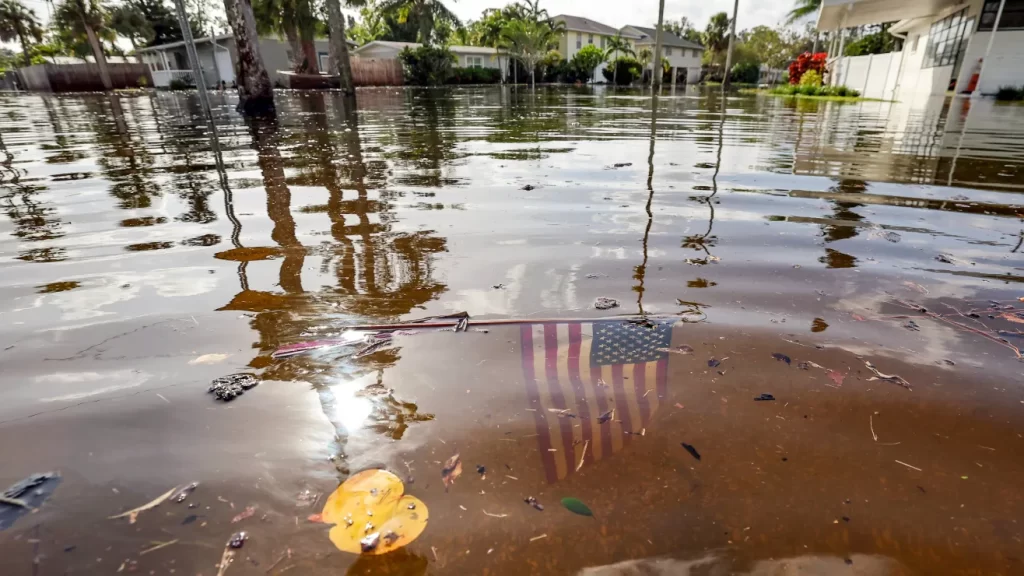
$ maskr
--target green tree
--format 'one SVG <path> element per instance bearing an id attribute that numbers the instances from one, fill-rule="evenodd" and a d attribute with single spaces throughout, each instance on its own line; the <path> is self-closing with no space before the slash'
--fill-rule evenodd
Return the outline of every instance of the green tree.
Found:
<path id="1" fill-rule="evenodd" d="M 821 7 L 822 0 L 795 0 L 794 8 L 787 14 L 787 24 L 790 24 L 796 21 L 819 12 Z"/>
<path id="2" fill-rule="evenodd" d="M 26 7 L 17 0 L 1 0 L 0 5 L 0 42 L 12 42 L 17 40 L 21 46 L 24 66 L 31 65 L 30 40 L 37 42 L 42 42 L 43 36 L 43 30 L 33 10 Z"/>
<path id="3" fill-rule="evenodd" d="M 461 20 L 439 0 L 384 0 L 378 5 L 381 11 L 392 16 L 400 23 L 415 22 L 418 27 L 417 40 L 426 45 L 431 43 L 435 26 L 440 22 L 444 21 L 456 26 L 461 26 Z"/>
<path id="4" fill-rule="evenodd" d="M 727 49 L 729 40 L 730 20 L 726 12 L 719 12 L 712 16 L 702 36 L 702 43 L 709 54 L 710 62 L 716 62 L 719 58 L 720 54 Z"/>
<path id="5" fill-rule="evenodd" d="M 164 0 L 128 0 L 124 5 L 130 6 L 139 12 L 152 31 L 152 36 L 147 39 L 145 46 L 153 46 L 165 44 L 182 40 L 181 30 L 177 18 L 168 7 Z M 203 35 L 195 26 L 191 26 L 194 36 L 199 37 Z"/>
<path id="6" fill-rule="evenodd" d="M 743 52 L 737 60 L 737 64 L 750 64 L 749 59 L 745 62 L 741 59 L 746 54 L 750 54 L 758 61 L 774 69 L 782 69 L 800 53 L 803 42 L 798 35 L 784 28 L 776 29 L 766 26 L 757 26 L 741 35 L 742 41 L 738 47 L 738 52 Z"/>
<path id="7" fill-rule="evenodd" d="M 126 3 L 113 7 L 110 12 L 110 27 L 120 36 L 128 39 L 134 49 L 147 44 L 154 37 L 154 31 L 141 11 L 134 5 Z"/>
<path id="8" fill-rule="evenodd" d="M 615 36 L 608 39 L 605 51 L 605 56 L 609 62 L 614 62 L 619 59 L 620 54 L 624 54 L 633 57 L 637 56 L 635 52 L 627 39 L 623 38 L 620 31 Z M 620 66 L 613 66 L 612 79 L 612 83 L 616 85 L 617 73 Z"/>
<path id="9" fill-rule="evenodd" d="M 890 22 L 877 26 L 875 30 L 862 36 L 856 40 L 847 44 L 843 52 L 847 56 L 854 56 L 889 53 L 895 49 L 895 38 L 887 30 L 894 24 Z"/>
<path id="10" fill-rule="evenodd" d="M 268 35 L 273 34 L 284 37 L 289 46 L 292 70 L 296 72 L 301 72 L 303 68 L 304 52 L 299 36 L 295 0 L 253 0 L 252 7 L 257 30 L 260 35 Z"/>
<path id="11" fill-rule="evenodd" d="M 578 76 L 589 81 L 593 76 L 594 71 L 605 59 L 604 53 L 597 47 L 592 45 L 586 45 L 573 56 L 571 63 Z"/>
<path id="12" fill-rule="evenodd" d="M 503 47 L 510 54 L 522 63 L 530 71 L 531 81 L 531 87 L 535 87 L 535 75 L 537 64 L 546 54 L 556 38 L 551 27 L 544 22 L 536 22 L 528 20 L 515 20 L 508 23 L 502 31 Z"/>

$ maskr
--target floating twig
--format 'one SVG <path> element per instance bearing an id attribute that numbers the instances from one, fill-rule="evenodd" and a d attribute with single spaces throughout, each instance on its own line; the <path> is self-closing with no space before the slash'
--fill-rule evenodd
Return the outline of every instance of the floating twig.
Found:
<path id="1" fill-rule="evenodd" d="M 899 375 L 892 374 L 892 375 L 882 373 L 869 361 L 864 361 L 867 368 L 873 372 L 876 376 L 868 379 L 869 381 L 880 380 L 896 383 L 909 390 L 912 390 L 910 383 Z"/>
<path id="2" fill-rule="evenodd" d="M 901 461 L 897 460 L 895 460 L 895 462 L 913 470 L 921 472 L 923 470 L 919 468 Z"/>
<path id="3" fill-rule="evenodd" d="M 504 518 L 508 516 L 508 514 L 494 514 L 490 513 L 485 510 L 481 511 L 487 516 L 497 518 Z"/>
<path id="4" fill-rule="evenodd" d="M 544 534 L 530 538 L 530 542 L 531 542 L 542 539 L 547 538 L 547 534 L 545 532 Z"/>
<path id="5" fill-rule="evenodd" d="M 24 501 L 20 499 L 10 498 L 0 495 L 0 504 L 8 504 L 6 505 L 21 507 L 27 509 L 31 509 L 31 506 Z"/>
<path id="6" fill-rule="evenodd" d="M 179 542 L 179 539 L 175 539 L 170 541 L 160 543 L 156 545 L 146 549 L 140 552 L 139 555 L 141 556 L 154 551 L 170 546 Z"/>
<path id="7" fill-rule="evenodd" d="M 869 423 L 873 439 L 876 443 L 878 441 L 878 437 L 875 432 L 873 426 L 873 415 L 869 415 Z"/>
<path id="8" fill-rule="evenodd" d="M 170 497 L 179 490 L 180 486 L 175 486 L 167 492 L 146 504 L 120 514 L 108 517 L 108 519 L 117 519 L 125 517 L 129 517 L 130 524 L 134 524 L 139 513 L 156 507 Z"/>
<path id="9" fill-rule="evenodd" d="M 581 456 L 580 460 L 575 469 L 577 473 L 582 467 L 584 463 L 586 452 L 588 448 L 589 444 L 589 438 L 585 443 Z"/>

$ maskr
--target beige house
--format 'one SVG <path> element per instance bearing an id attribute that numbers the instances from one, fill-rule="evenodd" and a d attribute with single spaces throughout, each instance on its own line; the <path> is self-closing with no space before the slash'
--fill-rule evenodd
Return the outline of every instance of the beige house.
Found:
<path id="1" fill-rule="evenodd" d="M 664 31 L 662 35 L 663 58 L 668 60 L 671 70 L 672 85 L 676 84 L 677 80 L 682 83 L 696 83 L 700 80 L 701 68 L 701 60 L 705 49 L 702 45 L 684 39 L 669 31 Z M 655 51 L 656 35 L 656 28 L 629 25 L 622 28 L 623 36 L 627 34 L 639 36 L 635 43 L 637 52 L 644 48 L 649 48 L 653 55 Z M 650 68 L 654 65 L 652 61 Z"/>
<path id="2" fill-rule="evenodd" d="M 640 34 L 626 28 L 619 30 L 607 25 L 582 17 L 562 14 L 553 17 L 552 20 L 563 23 L 566 30 L 560 37 L 558 51 L 562 58 L 569 60 L 582 48 L 589 45 L 595 46 L 603 51 L 607 49 L 609 39 L 621 33 L 622 37 L 636 50 L 636 42 L 642 38 Z M 594 70 L 594 78 L 599 81 L 602 79 L 601 72 L 605 67 L 604 62 Z"/>

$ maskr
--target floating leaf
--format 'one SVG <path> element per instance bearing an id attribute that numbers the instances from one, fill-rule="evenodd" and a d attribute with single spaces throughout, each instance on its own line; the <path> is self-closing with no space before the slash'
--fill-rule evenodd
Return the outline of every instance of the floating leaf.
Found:
<path id="1" fill-rule="evenodd" d="M 712 358 L 707 361 L 707 365 L 710 367 L 718 367 L 721 363 L 722 362 L 714 358 Z"/>
<path id="2" fill-rule="evenodd" d="M 846 375 L 843 373 L 833 370 L 828 370 L 827 373 L 828 376 L 836 386 L 842 386 Z"/>
<path id="3" fill-rule="evenodd" d="M 791 358 L 786 355 L 779 353 L 772 353 L 772 357 L 778 361 L 784 361 L 787 365 L 791 365 Z"/>
<path id="4" fill-rule="evenodd" d="M 683 448 L 697 460 L 700 461 L 701 457 L 699 453 L 694 446 L 683 442 L 681 444 Z"/>
<path id="5" fill-rule="evenodd" d="M 774 401 L 776 400 L 774 396 L 771 394 L 763 393 L 759 395 L 760 396 L 754 398 L 754 401 Z"/>
<path id="6" fill-rule="evenodd" d="M 581 500 L 574 498 L 568 497 L 561 500 L 562 505 L 570 511 L 576 514 L 586 516 L 593 516 L 592 512 Z"/>
<path id="7" fill-rule="evenodd" d="M 462 464 L 460 458 L 460 454 L 457 453 L 449 458 L 444 465 L 441 472 L 442 480 L 446 491 L 462 473 Z"/>
<path id="8" fill-rule="evenodd" d="M 1004 312 L 999 316 L 1011 322 L 1018 323 L 1024 323 L 1024 317 L 1021 316 L 1020 313 Z"/>
<path id="9" fill-rule="evenodd" d="M 329 538 L 339 550 L 357 554 L 378 555 L 390 552 L 409 544 L 425 530 L 428 518 L 427 508 L 423 502 L 412 496 L 404 494 L 404 484 L 395 474 L 382 470 L 368 470 L 359 473 L 346 480 L 326 501 L 322 514 L 311 516 L 310 520 L 336 525 L 330 531 Z"/>
<path id="10" fill-rule="evenodd" d="M 598 419 L 598 423 L 601 424 L 608 422 L 613 417 L 614 413 L 614 408 L 600 415 Z"/>

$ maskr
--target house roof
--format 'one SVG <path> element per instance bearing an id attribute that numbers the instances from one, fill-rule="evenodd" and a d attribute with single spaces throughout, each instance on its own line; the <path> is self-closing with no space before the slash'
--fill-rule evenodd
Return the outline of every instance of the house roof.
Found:
<path id="1" fill-rule="evenodd" d="M 613 27 L 582 17 L 562 14 L 552 17 L 552 20 L 564 23 L 567 30 L 574 31 L 579 31 L 610 36 L 615 36 L 621 32 Z M 631 32 L 621 31 L 623 37 L 630 38 L 638 38 L 637 34 Z"/>
<path id="2" fill-rule="evenodd" d="M 662 42 L 664 46 L 669 46 L 693 49 L 703 50 L 704 48 L 701 44 L 684 39 L 669 31 L 665 30 L 662 36 Z M 654 43 L 657 32 L 655 28 L 644 27 L 632 25 L 627 25 L 622 30 L 630 30 L 635 34 L 639 35 L 638 43 Z"/>
<path id="3" fill-rule="evenodd" d="M 136 49 L 134 53 L 146 53 L 170 50 L 182 47 L 186 44 L 183 40 L 159 45 Z M 213 37 L 217 42 L 223 42 L 234 41 L 234 34 L 224 34 Z M 198 45 L 211 42 L 211 37 L 194 38 L 194 43 Z M 351 40 L 347 40 L 349 47 L 355 47 L 356 43 Z M 278 40 L 278 38 L 265 36 L 260 39 L 271 39 Z"/>
<path id="4" fill-rule="evenodd" d="M 419 43 L 388 41 L 372 41 L 358 48 L 353 52 L 357 54 L 366 49 L 373 47 L 386 47 L 401 50 L 405 48 L 417 48 L 423 45 Z M 497 49 L 490 47 L 475 46 L 455 45 L 447 47 L 450 52 L 457 54 L 487 54 L 492 55 L 498 53 Z"/>

